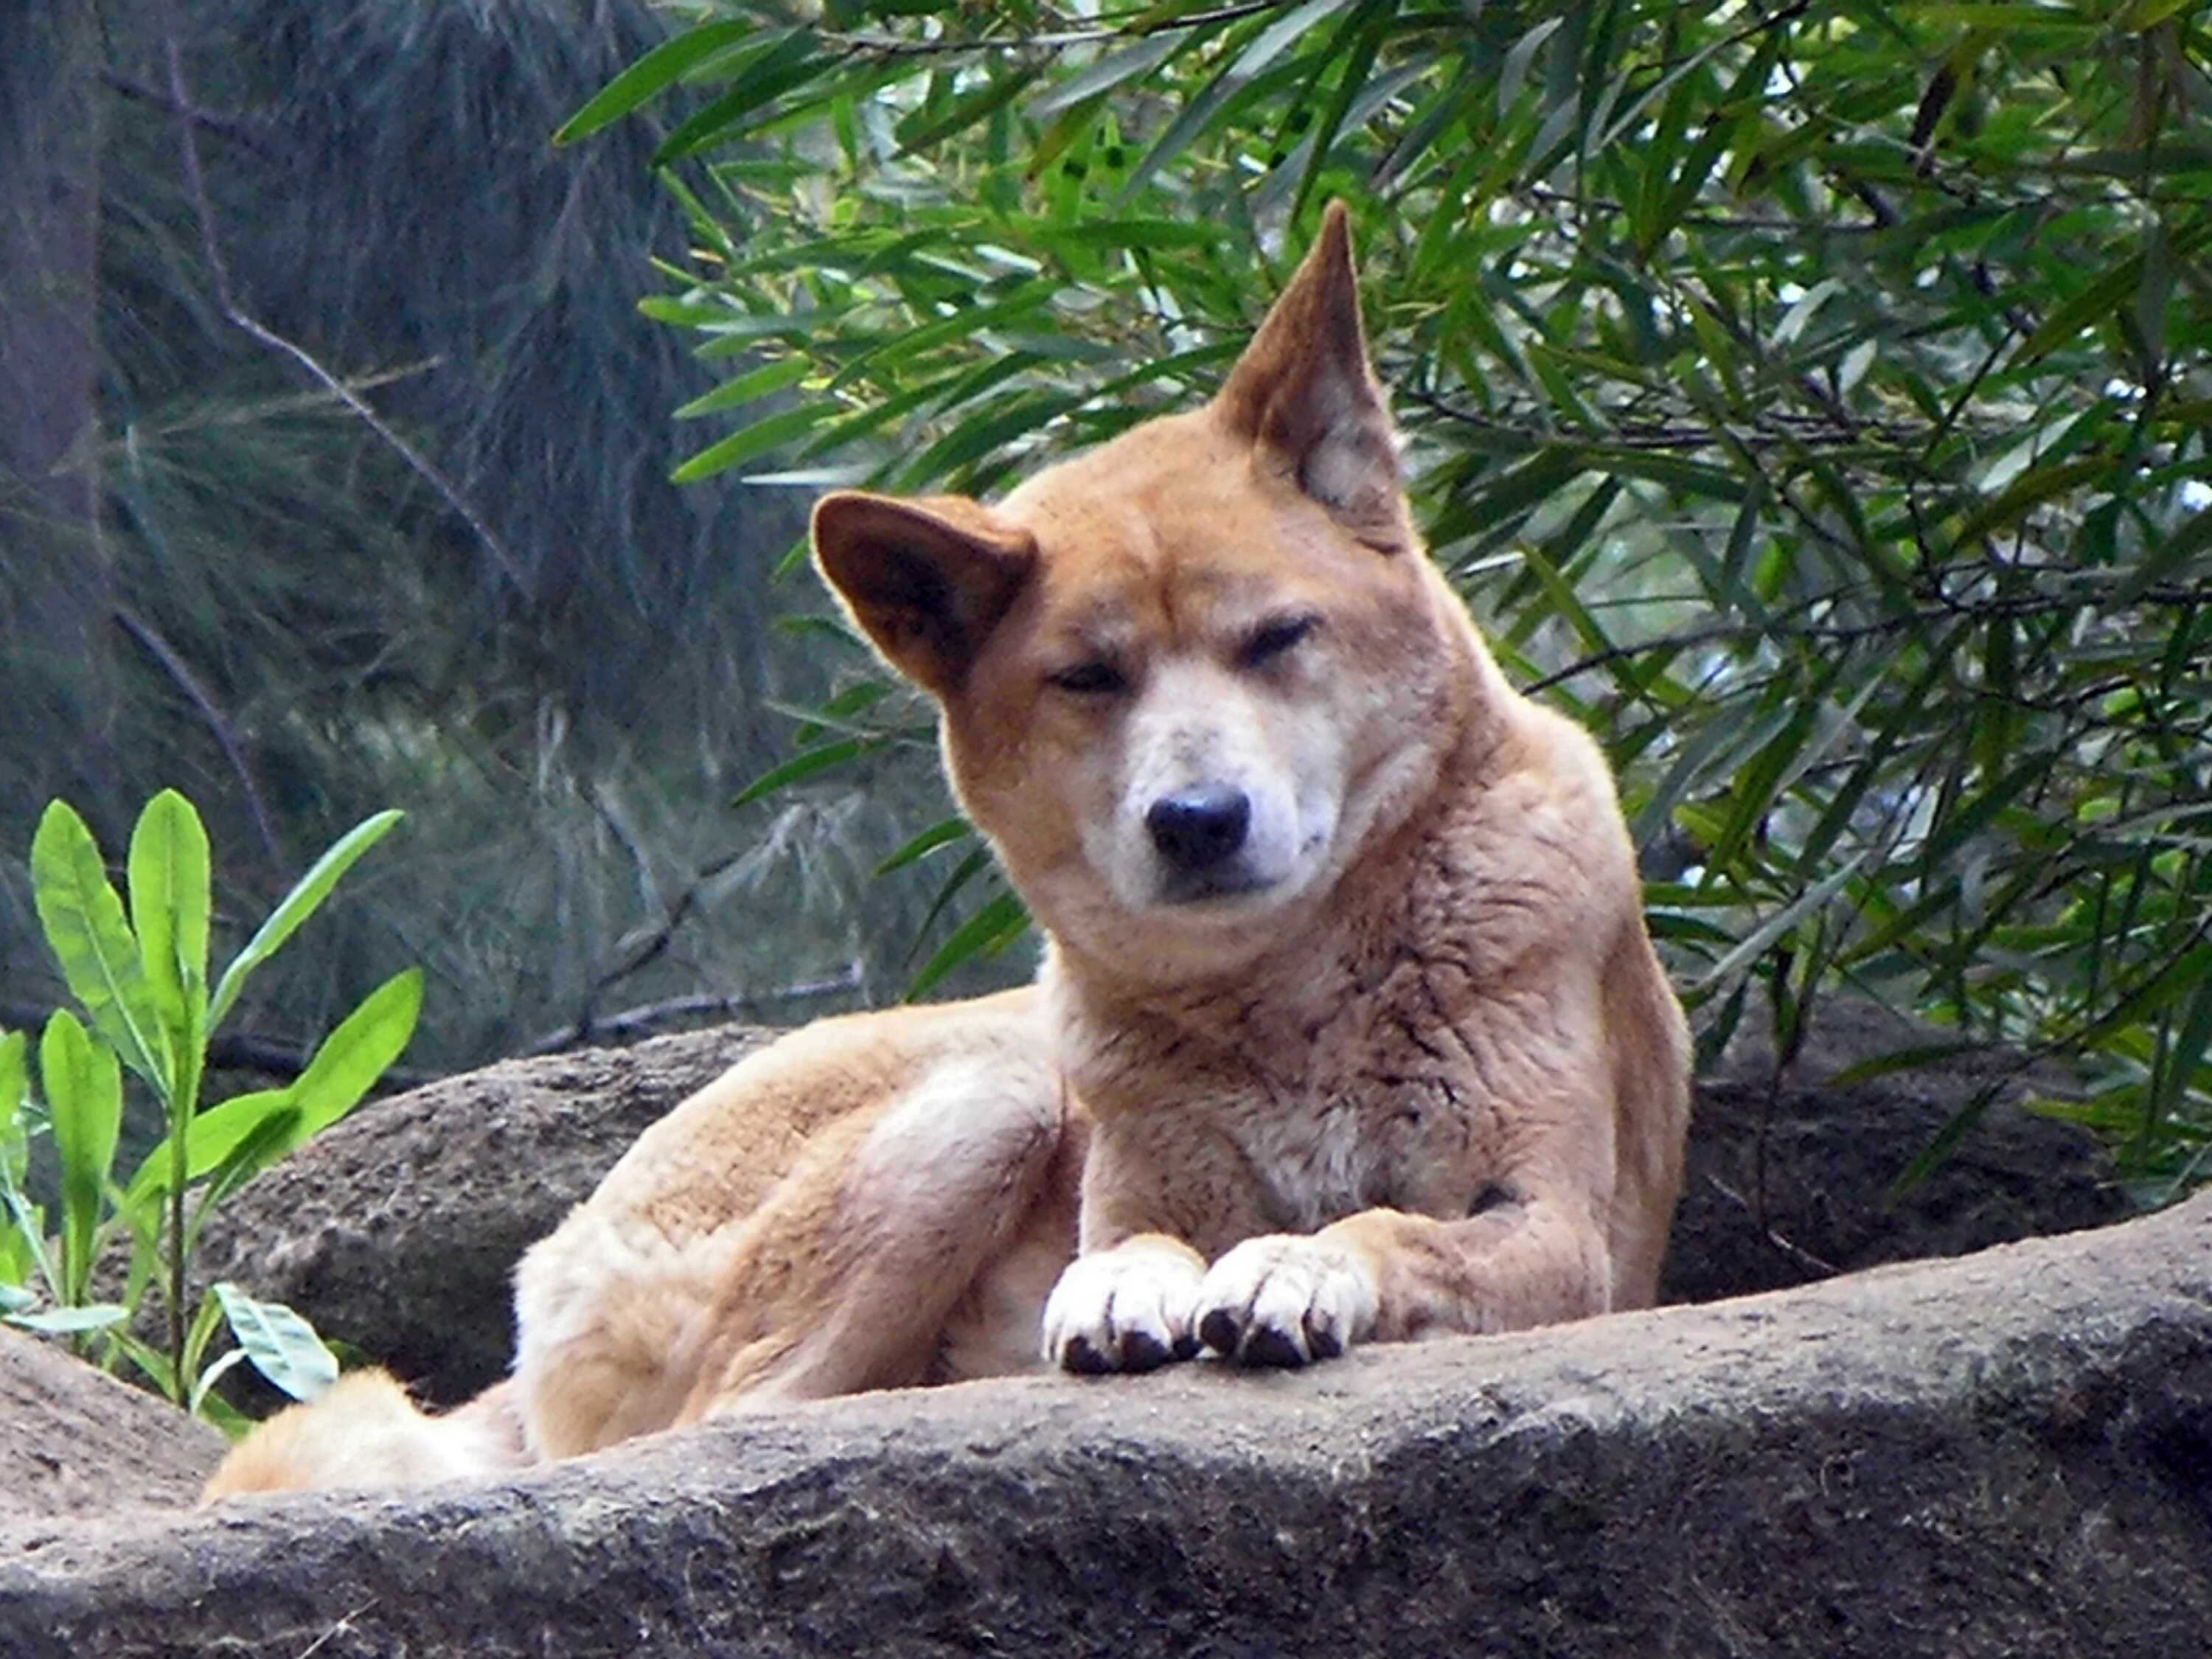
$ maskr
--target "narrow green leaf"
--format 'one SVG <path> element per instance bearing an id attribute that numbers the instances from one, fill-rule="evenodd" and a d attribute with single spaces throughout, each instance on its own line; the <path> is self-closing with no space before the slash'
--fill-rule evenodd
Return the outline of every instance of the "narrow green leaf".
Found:
<path id="1" fill-rule="evenodd" d="M 695 482 L 750 460 L 780 446 L 804 436 L 836 411 L 836 405 L 822 400 L 775 413 L 720 440 L 681 464 L 671 474 L 672 482 L 681 484 Z"/>
<path id="2" fill-rule="evenodd" d="M 218 1026 L 234 1004 L 252 971 L 274 954 L 321 904 L 349 869 L 398 823 L 404 814 L 393 809 L 370 816 L 345 834 L 320 857 L 280 902 L 224 972 L 217 986 L 208 1014 L 209 1030 Z"/>
<path id="3" fill-rule="evenodd" d="M 418 967 L 396 975 L 370 993 L 321 1043 L 289 1091 L 302 1112 L 300 1140 L 303 1141 L 337 1121 L 354 1109 L 404 1049 L 414 1031 L 422 1000 L 423 974 Z"/>
<path id="4" fill-rule="evenodd" d="M 1054 84 L 1029 103 L 1025 112 L 1040 122 L 1083 102 L 1101 96 L 1127 82 L 1146 75 L 1191 44 L 1183 32 L 1163 32 L 1139 40 L 1135 45 L 1103 56 L 1079 72 Z"/>
<path id="5" fill-rule="evenodd" d="M 1823 909 L 1856 874 L 1865 860 L 1863 854 L 1802 893 L 1747 933 L 1731 951 L 1698 980 L 1701 987 L 1718 986 L 1753 963 L 1804 920 Z"/>
<path id="6" fill-rule="evenodd" d="M 235 1096 L 194 1115 L 186 1131 L 186 1182 L 198 1181 L 231 1156 L 240 1145 L 260 1131 L 263 1122 L 287 1111 L 296 1113 L 290 1085 L 282 1088 L 252 1091 Z M 133 1212 L 167 1194 L 173 1160 L 166 1141 L 146 1154 L 125 1190 L 125 1207 Z"/>
<path id="7" fill-rule="evenodd" d="M 905 1000 L 915 1001 L 925 997 L 944 977 L 964 963 L 994 957 L 1029 931 L 1029 915 L 1018 896 L 1010 891 L 1001 891 L 962 922 L 915 974 L 906 990 Z"/>
<path id="8" fill-rule="evenodd" d="M 804 357 L 794 356 L 776 361 L 756 368 L 676 409 L 677 418 L 686 419 L 740 406 L 798 383 L 812 372 L 812 364 Z"/>
<path id="9" fill-rule="evenodd" d="M 732 800 L 732 806 L 744 806 L 831 767 L 848 762 L 879 745 L 869 738 L 848 738 L 812 748 L 764 773 L 743 788 Z"/>
<path id="10" fill-rule="evenodd" d="M 707 58 L 758 31 L 759 24 L 750 19 L 735 19 L 693 28 L 661 44 L 619 75 L 553 133 L 552 143 L 562 146 L 592 134 L 635 109 Z"/>
<path id="11" fill-rule="evenodd" d="M 299 1133 L 301 1113 L 297 1105 L 287 1101 L 276 1111 L 258 1118 L 215 1167 L 200 1189 L 185 1230 L 184 1253 L 188 1260 L 196 1255 L 201 1234 L 211 1216 L 256 1174 L 276 1162 L 286 1148 L 297 1145 L 303 1137 Z"/>
<path id="12" fill-rule="evenodd" d="M 27 1138 L 21 1114 L 29 1091 L 26 1036 L 22 1032 L 0 1031 L 0 1182 L 20 1177 L 27 1152 Z"/>
<path id="13" fill-rule="evenodd" d="M 730 90 L 683 122 L 655 150 L 651 161 L 655 168 L 742 136 L 784 93 L 801 85 L 824 67 L 815 42 L 807 31 L 794 28 L 781 32 L 763 45 L 762 49 L 745 56 L 741 67 L 736 69 Z"/>
<path id="14" fill-rule="evenodd" d="M 0 1322 L 28 1331 L 48 1335 L 73 1335 L 108 1328 L 129 1318 L 130 1309 L 116 1304 L 85 1304 L 27 1313 L 6 1315 Z"/>
<path id="15" fill-rule="evenodd" d="M 975 838 L 975 831 L 964 817 L 954 817 L 942 820 L 919 833 L 876 866 L 873 873 L 879 877 L 913 864 L 946 846 Z"/>

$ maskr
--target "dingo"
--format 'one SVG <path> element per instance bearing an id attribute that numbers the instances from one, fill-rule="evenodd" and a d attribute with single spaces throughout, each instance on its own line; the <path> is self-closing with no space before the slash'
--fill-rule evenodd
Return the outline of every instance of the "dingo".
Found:
<path id="1" fill-rule="evenodd" d="M 748 1059 L 655 1126 L 518 1272 L 515 1374 L 471 1407 L 431 1419 L 374 1374 L 262 1428 L 211 1480 L 209 1492 L 416 1479 L 553 1459 L 758 1404 L 1030 1369 L 1142 1370 L 1207 1351 L 1247 1364 L 1298 1364 L 1360 1342 L 1522 1328 L 1650 1302 L 1678 1188 L 1688 1100 L 1686 1028 L 1642 924 L 1638 878 L 1606 766 L 1584 732 L 1510 690 L 1409 523 L 1393 429 L 1364 345 L 1345 212 L 1332 206 L 1316 244 L 1215 398 L 1041 473 L 999 504 L 836 493 L 818 504 L 812 534 L 821 570 L 888 662 L 937 700 L 952 781 L 1048 939 L 1038 985 L 981 1000 L 823 1021 Z"/>

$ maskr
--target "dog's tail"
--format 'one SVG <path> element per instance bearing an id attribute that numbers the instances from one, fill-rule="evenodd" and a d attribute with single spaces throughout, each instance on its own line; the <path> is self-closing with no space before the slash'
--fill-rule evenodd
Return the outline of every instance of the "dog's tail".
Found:
<path id="1" fill-rule="evenodd" d="M 422 1412 L 395 1378 L 382 1370 L 366 1370 L 344 1376 L 313 1404 L 290 1407 L 262 1424 L 230 1451 L 202 1490 L 203 1505 L 236 1494 L 301 1490 L 398 1487 L 514 1470 L 531 1464 L 510 1382 L 501 1382 L 464 1406 L 436 1417 Z"/>

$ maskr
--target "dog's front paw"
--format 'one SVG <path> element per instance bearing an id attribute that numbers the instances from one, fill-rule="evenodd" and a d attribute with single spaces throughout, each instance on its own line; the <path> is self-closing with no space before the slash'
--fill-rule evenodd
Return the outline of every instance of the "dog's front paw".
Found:
<path id="1" fill-rule="evenodd" d="M 1372 1328 L 1376 1306 L 1376 1290 L 1368 1268 L 1346 1247 L 1313 1236 L 1270 1235 L 1247 1240 L 1224 1255 L 1206 1275 L 1197 1294 L 1197 1329 L 1205 1345 L 1243 1365 L 1291 1366 L 1336 1356 Z"/>
<path id="2" fill-rule="evenodd" d="M 1196 1353 L 1193 1308 L 1205 1266 L 1194 1251 L 1176 1241 L 1162 1237 L 1133 1238 L 1106 1250 L 1080 1256 L 1065 1269 L 1046 1304 L 1042 1328 L 1044 1357 L 1063 1369 L 1075 1372 L 1146 1371 Z"/>

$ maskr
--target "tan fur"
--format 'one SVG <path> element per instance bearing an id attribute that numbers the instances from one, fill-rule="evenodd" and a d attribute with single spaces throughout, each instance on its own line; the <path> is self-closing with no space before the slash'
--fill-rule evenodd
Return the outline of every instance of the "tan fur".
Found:
<path id="1" fill-rule="evenodd" d="M 999 505 L 838 493 L 817 508 L 814 543 L 823 571 L 887 659 L 938 699 L 949 772 L 1049 939 L 1039 987 L 979 1001 L 823 1021 L 749 1059 L 657 1125 L 520 1271 L 513 1416 L 531 1458 L 568 1456 L 657 1429 L 778 1401 L 1018 1370 L 1044 1357 L 1074 1370 L 1142 1369 L 1207 1347 L 1245 1363 L 1304 1363 L 1358 1341 L 1519 1328 L 1650 1302 L 1679 1182 L 1687 1102 L 1686 1029 L 1644 929 L 1635 865 L 1606 766 L 1586 733 L 1511 690 L 1408 522 L 1390 423 L 1361 336 L 1345 216 L 1332 208 L 1321 239 L 1216 398 L 1038 475 Z M 279 1419 L 233 1456 L 287 1479 L 216 1480 L 210 1492 L 330 1481 L 351 1406 Z"/>

